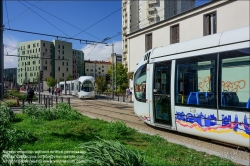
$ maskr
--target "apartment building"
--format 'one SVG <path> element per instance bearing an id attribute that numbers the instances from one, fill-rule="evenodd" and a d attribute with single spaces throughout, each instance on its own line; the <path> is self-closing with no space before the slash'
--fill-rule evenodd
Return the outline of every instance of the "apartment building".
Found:
<path id="1" fill-rule="evenodd" d="M 82 51 L 73 49 L 73 79 L 76 79 L 80 77 L 80 76 L 84 76 L 85 75 L 84 68 L 84 53 Z"/>
<path id="2" fill-rule="evenodd" d="M 86 75 L 95 77 L 96 78 L 98 76 L 105 76 L 112 65 L 112 62 L 99 61 L 95 61 L 85 60 L 85 71 Z"/>
<path id="3" fill-rule="evenodd" d="M 174 16 L 158 22 L 152 25 L 145 27 L 134 32 L 130 32 L 126 34 L 127 45 L 126 51 L 128 71 L 128 75 L 133 75 L 136 65 L 141 59 L 144 55 L 146 51 L 156 47 L 167 46 L 176 43 L 194 39 L 213 34 L 242 27 L 249 26 L 249 19 L 250 21 L 249 12 L 249 1 L 233 0 L 227 0 L 223 1 L 211 1 L 182 13 L 178 14 Z M 132 81 L 133 78 L 130 77 L 130 87 L 133 87 Z"/>
<path id="4" fill-rule="evenodd" d="M 3 74 L 4 78 L 4 88 L 11 89 L 16 86 L 17 78 L 17 68 L 5 68 L 4 71 L 4 76 Z"/>
<path id="5" fill-rule="evenodd" d="M 70 75 L 76 78 L 76 71 L 83 71 L 84 65 L 79 59 L 84 59 L 84 55 L 82 51 L 72 50 L 72 43 L 58 40 L 53 40 L 52 42 L 48 41 L 40 40 L 33 40 L 35 41 L 20 42 L 18 48 L 18 54 L 20 57 L 18 58 L 17 79 L 17 84 L 21 85 L 29 83 L 36 83 L 40 75 L 40 70 L 44 71 L 43 72 L 43 82 L 47 78 L 51 76 L 57 80 L 64 80 Z M 42 87 L 46 88 L 46 83 L 44 82 Z M 73 63 L 73 58 L 77 63 Z M 77 65 L 81 63 L 81 67 Z M 78 60 L 74 59 L 75 56 Z M 78 74 L 83 74 L 82 72 Z"/>
<path id="6" fill-rule="evenodd" d="M 123 50 L 122 57 L 123 64 L 126 68 L 128 64 L 128 44 L 126 35 L 130 33 L 132 33 L 144 28 L 152 25 L 159 22 L 170 18 L 174 16 L 189 10 L 195 7 L 200 4 L 195 4 L 195 0 L 147 0 L 149 1 L 141 0 L 136 1 L 130 0 L 123 0 L 122 3 L 123 10 L 122 11 L 122 50 Z"/>

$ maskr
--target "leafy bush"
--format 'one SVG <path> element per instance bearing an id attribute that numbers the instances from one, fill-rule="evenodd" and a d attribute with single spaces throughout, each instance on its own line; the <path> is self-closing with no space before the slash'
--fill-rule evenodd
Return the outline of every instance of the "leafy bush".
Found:
<path id="1" fill-rule="evenodd" d="M 123 138 L 127 136 L 129 136 L 134 133 L 136 132 L 136 130 L 126 126 L 125 122 L 121 121 L 115 121 L 117 122 L 112 122 L 108 124 L 108 128 L 107 130 L 110 136 L 112 136 L 116 138 Z"/>
<path id="2" fill-rule="evenodd" d="M 0 108 L 0 131 L 2 127 L 3 128 L 6 128 L 10 126 L 11 122 L 13 122 L 15 118 L 14 112 L 8 107 L 4 105 L 1 105 Z"/>
<path id="3" fill-rule="evenodd" d="M 147 165 L 145 158 L 145 155 L 140 154 L 138 151 L 134 151 L 127 148 L 123 145 L 121 144 L 117 141 L 111 141 L 99 139 L 101 140 L 99 141 L 88 142 L 80 145 L 80 147 L 83 151 L 83 155 L 75 161 L 78 163 L 81 163 L 82 165 L 93 166 L 99 166 L 108 165 L 113 166 L 117 165 L 132 166 L 142 166 Z"/>
<path id="4" fill-rule="evenodd" d="M 36 138 L 29 133 L 30 132 L 16 130 L 11 128 L 11 123 L 15 121 L 15 116 L 14 112 L 8 107 L 3 105 L 1 106 L 0 107 L 0 166 L 2 163 L 2 155 L 4 150 L 17 150 L 23 143 L 28 142 L 32 142 L 36 140 Z"/>
<path id="5" fill-rule="evenodd" d="M 38 107 L 34 105 L 31 104 L 31 105 L 25 107 L 22 111 L 23 113 L 28 115 L 30 117 L 39 119 L 44 120 L 53 120 L 60 119 L 75 120 L 79 119 L 83 116 L 81 114 L 76 111 L 78 110 L 73 109 L 66 103 L 60 103 L 55 107 L 51 108 L 50 110 L 43 107 Z"/>
<path id="6" fill-rule="evenodd" d="M 5 101 L 1 103 L 3 105 L 9 107 L 19 107 L 20 105 L 19 101 L 17 104 L 17 100 L 5 100 Z"/>
<path id="7" fill-rule="evenodd" d="M 26 100 L 27 96 L 27 94 L 23 94 L 19 92 L 16 90 L 10 90 L 10 93 L 9 94 L 18 98 L 20 99 L 18 100 Z M 35 96 L 34 95 L 33 100 L 37 100 L 39 99 Z"/>

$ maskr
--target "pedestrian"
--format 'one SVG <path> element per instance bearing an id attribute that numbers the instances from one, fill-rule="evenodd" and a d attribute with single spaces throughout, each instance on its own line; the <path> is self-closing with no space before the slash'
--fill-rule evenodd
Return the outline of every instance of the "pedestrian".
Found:
<path id="1" fill-rule="evenodd" d="M 126 101 L 129 101 L 130 91 L 129 86 L 126 90 Z"/>
<path id="2" fill-rule="evenodd" d="M 49 95 L 51 91 L 50 87 L 49 86 L 48 92 L 49 90 Z"/>
<path id="3" fill-rule="evenodd" d="M 55 86 L 54 91 L 55 95 L 57 95 L 57 88 Z"/>
<path id="4" fill-rule="evenodd" d="M 52 88 L 52 95 L 54 95 L 54 88 Z"/>
<path id="5" fill-rule="evenodd" d="M 27 98 L 27 100 L 29 104 L 33 102 L 32 101 L 34 96 L 34 91 L 32 87 L 30 87 L 28 91 Z"/>

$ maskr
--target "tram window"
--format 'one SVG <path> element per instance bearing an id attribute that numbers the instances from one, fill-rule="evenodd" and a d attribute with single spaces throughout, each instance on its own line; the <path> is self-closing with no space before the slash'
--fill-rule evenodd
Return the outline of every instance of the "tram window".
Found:
<path id="1" fill-rule="evenodd" d="M 91 81 L 85 81 L 82 85 L 81 90 L 85 92 L 92 92 L 94 90 L 93 85 Z"/>
<path id="2" fill-rule="evenodd" d="M 136 71 L 136 73 L 134 79 L 134 88 L 135 92 L 134 92 L 136 100 L 140 101 L 141 102 L 146 102 L 146 64 L 142 66 Z"/>
<path id="3" fill-rule="evenodd" d="M 220 106 L 221 108 L 230 109 L 241 108 L 246 109 L 250 109 L 250 55 L 250 49 L 248 48 L 249 49 L 244 49 L 235 51 L 225 52 L 220 54 L 221 60 L 221 68 L 220 89 L 221 95 L 220 102 Z"/>
<path id="4" fill-rule="evenodd" d="M 214 54 L 212 55 L 200 56 L 188 58 L 177 60 L 176 73 L 176 81 L 175 98 L 176 96 L 175 103 L 178 105 L 195 105 L 205 107 L 215 107 L 215 84 L 216 84 L 215 80 L 216 68 L 216 55 Z"/>

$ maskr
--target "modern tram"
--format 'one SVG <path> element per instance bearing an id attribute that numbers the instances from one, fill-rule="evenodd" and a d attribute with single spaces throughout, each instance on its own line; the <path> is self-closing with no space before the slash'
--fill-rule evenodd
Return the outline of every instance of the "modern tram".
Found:
<path id="1" fill-rule="evenodd" d="M 75 80 L 59 82 L 59 84 L 57 86 L 58 88 L 59 86 L 62 91 L 62 93 L 65 93 L 65 86 L 66 88 L 66 93 L 69 94 L 77 96 L 79 98 L 95 98 L 95 94 L 94 89 L 95 78 L 92 76 L 82 76 Z M 66 82 L 66 87 L 65 85 Z"/>
<path id="2" fill-rule="evenodd" d="M 192 40 L 152 49 L 146 52 L 144 56 L 138 64 L 135 71 L 133 83 L 134 89 L 134 110 L 136 115 L 146 123 L 153 126 L 172 130 L 197 136 L 228 143 L 244 147 L 250 148 L 250 53 L 249 26 L 215 34 Z"/>

